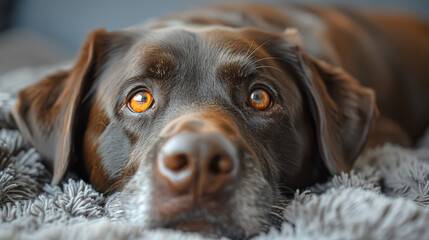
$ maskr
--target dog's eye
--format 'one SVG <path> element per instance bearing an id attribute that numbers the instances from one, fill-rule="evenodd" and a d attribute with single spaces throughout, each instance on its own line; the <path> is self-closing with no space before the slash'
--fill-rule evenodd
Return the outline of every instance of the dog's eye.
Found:
<path id="1" fill-rule="evenodd" d="M 133 111 L 139 113 L 144 111 L 148 109 L 151 105 L 153 98 L 151 94 L 149 92 L 145 91 L 141 91 L 133 95 L 133 97 L 129 100 L 128 105 L 129 108 Z"/>
<path id="2" fill-rule="evenodd" d="M 248 101 L 252 107 L 260 111 L 265 110 L 269 107 L 270 107 L 271 103 L 270 95 L 265 90 L 261 89 L 254 89 L 250 94 L 248 98 Z"/>

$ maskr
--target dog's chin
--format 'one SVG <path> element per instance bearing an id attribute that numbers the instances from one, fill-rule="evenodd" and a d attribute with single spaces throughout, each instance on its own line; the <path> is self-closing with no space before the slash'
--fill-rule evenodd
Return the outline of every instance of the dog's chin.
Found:
<path id="1" fill-rule="evenodd" d="M 244 231 L 236 225 L 229 222 L 225 219 L 219 219 L 213 216 L 208 215 L 199 211 L 193 211 L 188 213 L 182 214 L 173 218 L 152 226 L 152 228 L 164 228 L 176 230 L 184 232 L 197 233 L 206 237 L 213 238 L 217 238 L 226 237 L 232 239 L 245 239 L 246 235 Z"/>

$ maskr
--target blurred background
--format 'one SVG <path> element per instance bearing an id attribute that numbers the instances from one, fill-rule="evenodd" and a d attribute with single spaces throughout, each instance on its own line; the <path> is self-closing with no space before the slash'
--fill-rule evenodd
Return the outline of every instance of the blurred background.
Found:
<path id="1" fill-rule="evenodd" d="M 74 59 L 78 52 L 80 45 L 86 37 L 87 33 L 96 28 L 103 27 L 109 30 L 114 30 L 137 24 L 145 20 L 201 4 L 220 2 L 212 0 L 157 0 L 153 1 L 137 0 L 75 0 L 71 1 L 61 0 L 0 0 L 0 76 L 14 71 L 42 66 L 46 66 Z M 276 3 L 296 2 L 312 4 L 332 4 L 349 6 L 355 8 L 388 9 L 416 14 L 429 21 L 429 0 L 423 0 L 305 0 L 295 0 L 290 1 L 280 0 L 257 1 L 257 2 Z M 240 2 L 251 2 L 242 0 Z M 12 78 L 8 78 L 9 83 Z"/>

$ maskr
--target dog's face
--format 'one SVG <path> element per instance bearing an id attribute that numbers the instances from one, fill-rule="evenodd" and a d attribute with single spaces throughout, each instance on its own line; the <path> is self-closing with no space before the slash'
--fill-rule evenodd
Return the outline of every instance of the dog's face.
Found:
<path id="1" fill-rule="evenodd" d="M 164 227 L 205 233 L 211 236 L 245 237 L 267 229 L 281 221 L 278 211 L 284 207 L 284 196 L 297 188 L 322 180 L 330 173 L 349 170 L 354 159 L 364 145 L 376 111 L 372 91 L 359 86 L 358 82 L 342 71 L 305 54 L 295 31 L 291 30 L 278 35 L 254 29 L 204 28 L 163 28 L 148 30 L 131 29 L 110 33 L 100 30 L 91 34 L 75 67 L 70 71 L 56 74 L 21 92 L 14 115 L 21 130 L 30 142 L 49 160 L 54 171 L 53 183 L 58 183 L 69 165 L 84 166 L 89 181 L 99 190 L 108 193 L 122 190 L 121 197 L 126 217 L 150 227 Z"/>

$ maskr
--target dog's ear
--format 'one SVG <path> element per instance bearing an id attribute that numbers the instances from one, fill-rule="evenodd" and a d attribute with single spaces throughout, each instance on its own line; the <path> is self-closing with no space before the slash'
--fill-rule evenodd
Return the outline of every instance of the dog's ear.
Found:
<path id="1" fill-rule="evenodd" d="M 309 81 L 305 89 L 309 97 L 311 111 L 316 124 L 318 143 L 320 153 L 328 169 L 332 173 L 337 173 L 341 171 L 348 172 L 351 168 L 355 160 L 364 147 L 378 115 L 378 111 L 375 101 L 375 94 L 373 90 L 360 85 L 358 81 L 351 76 L 340 67 L 335 67 L 321 60 L 307 56 L 308 66 L 311 70 L 307 72 L 309 77 Z"/>
<path id="2" fill-rule="evenodd" d="M 13 111 L 13 115 L 21 132 L 29 143 L 36 148 L 47 161 L 48 166 L 52 169 L 54 174 L 51 184 L 58 184 L 61 180 L 75 151 L 74 141 L 76 136 L 83 129 L 76 129 L 82 119 L 82 106 L 84 101 L 88 98 L 88 94 L 96 78 L 101 65 L 105 62 L 108 54 L 112 49 L 112 41 L 118 41 L 119 34 L 108 33 L 103 29 L 98 29 L 89 34 L 87 40 L 83 46 L 79 57 L 73 68 L 68 71 L 64 71 L 54 74 L 35 84 L 21 91 L 18 95 L 18 101 Z"/>
<path id="3" fill-rule="evenodd" d="M 363 148 L 369 135 L 378 113 L 375 101 L 375 95 L 373 90 L 360 85 L 359 82 L 341 68 L 333 66 L 323 61 L 310 56 L 305 53 L 297 30 L 290 29 L 285 32 L 285 38 L 296 57 L 296 62 L 297 68 L 299 83 L 310 106 L 310 110 L 317 130 L 317 141 L 320 155 L 329 171 L 333 174 L 343 171 L 348 172 L 351 168 L 354 161 Z"/>

